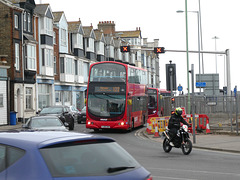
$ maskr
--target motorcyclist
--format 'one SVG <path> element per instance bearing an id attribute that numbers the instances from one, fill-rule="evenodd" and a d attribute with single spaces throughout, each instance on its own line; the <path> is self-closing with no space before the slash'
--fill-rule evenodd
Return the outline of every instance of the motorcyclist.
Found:
<path id="1" fill-rule="evenodd" d="M 180 122 L 188 126 L 189 127 L 191 126 L 183 119 L 182 114 L 182 110 L 179 106 L 178 108 L 176 108 L 174 113 L 171 116 L 169 120 L 168 127 L 170 134 L 169 133 L 170 142 L 172 141 L 177 134 L 177 132 L 180 128 Z"/>

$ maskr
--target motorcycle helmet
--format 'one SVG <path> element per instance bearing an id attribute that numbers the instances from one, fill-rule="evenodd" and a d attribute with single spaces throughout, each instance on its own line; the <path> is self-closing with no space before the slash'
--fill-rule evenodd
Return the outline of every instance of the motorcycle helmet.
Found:
<path id="1" fill-rule="evenodd" d="M 179 107 L 175 109 L 175 114 L 179 116 L 183 115 L 182 114 L 182 109 Z"/>

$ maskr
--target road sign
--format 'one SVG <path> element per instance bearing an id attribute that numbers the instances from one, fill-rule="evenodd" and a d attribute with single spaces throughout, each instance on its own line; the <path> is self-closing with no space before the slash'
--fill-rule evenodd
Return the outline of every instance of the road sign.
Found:
<path id="1" fill-rule="evenodd" d="M 196 82 L 196 87 L 198 88 L 202 88 L 206 87 L 206 82 Z"/>
<path id="2" fill-rule="evenodd" d="M 178 91 L 182 91 L 183 89 L 183 87 L 182 86 L 178 86 Z"/>

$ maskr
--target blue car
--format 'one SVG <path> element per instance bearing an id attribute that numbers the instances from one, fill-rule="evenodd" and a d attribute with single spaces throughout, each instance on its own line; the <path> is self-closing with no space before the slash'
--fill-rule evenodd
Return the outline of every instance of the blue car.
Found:
<path id="1" fill-rule="evenodd" d="M 125 179 L 134 180 L 152 180 L 150 173 L 136 161 L 136 160 L 111 138 L 100 136 L 85 134 L 72 132 L 54 131 L 40 131 L 36 132 L 16 131 L 11 132 L 0 132 L 0 179 L 3 180 L 121 180 Z"/>

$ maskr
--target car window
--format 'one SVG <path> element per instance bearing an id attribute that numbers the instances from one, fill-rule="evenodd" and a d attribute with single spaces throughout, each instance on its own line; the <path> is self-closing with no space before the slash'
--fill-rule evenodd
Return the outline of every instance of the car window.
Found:
<path id="1" fill-rule="evenodd" d="M 67 107 L 65 107 L 64 110 L 64 112 L 70 112 L 70 109 Z"/>
<path id="2" fill-rule="evenodd" d="M 58 126 L 62 126 L 61 121 L 60 123 L 59 119 L 53 118 L 46 119 L 44 118 L 42 119 L 33 119 L 32 122 L 31 126 L 35 128 L 40 127 L 45 127 Z"/>
<path id="3" fill-rule="evenodd" d="M 76 107 L 75 106 L 71 106 L 71 110 L 74 111 L 78 111 Z"/>
<path id="4" fill-rule="evenodd" d="M 6 167 L 6 146 L 0 145 L 0 172 L 2 172 Z"/>
<path id="5" fill-rule="evenodd" d="M 134 168 L 138 168 L 140 166 L 137 161 L 115 142 L 98 143 L 82 144 L 77 143 L 79 142 L 75 142 L 71 144 L 66 144 L 60 145 L 56 147 L 52 147 L 41 149 L 40 151 L 53 177 L 63 177 L 86 176 L 97 176 L 108 175 L 111 173 L 108 169 L 119 167 L 130 167 L 130 169 Z M 126 170 L 115 172 L 116 173 L 120 173 L 130 170 L 126 168 Z"/>
<path id="6" fill-rule="evenodd" d="M 62 113 L 62 107 L 48 107 L 50 108 L 45 108 L 39 113 L 42 114 L 58 114 Z"/>
<path id="7" fill-rule="evenodd" d="M 9 146 L 1 145 L 0 143 L 0 172 L 1 172 L 16 162 L 22 157 L 24 156 L 25 152 L 24 150 L 17 148 Z"/>

